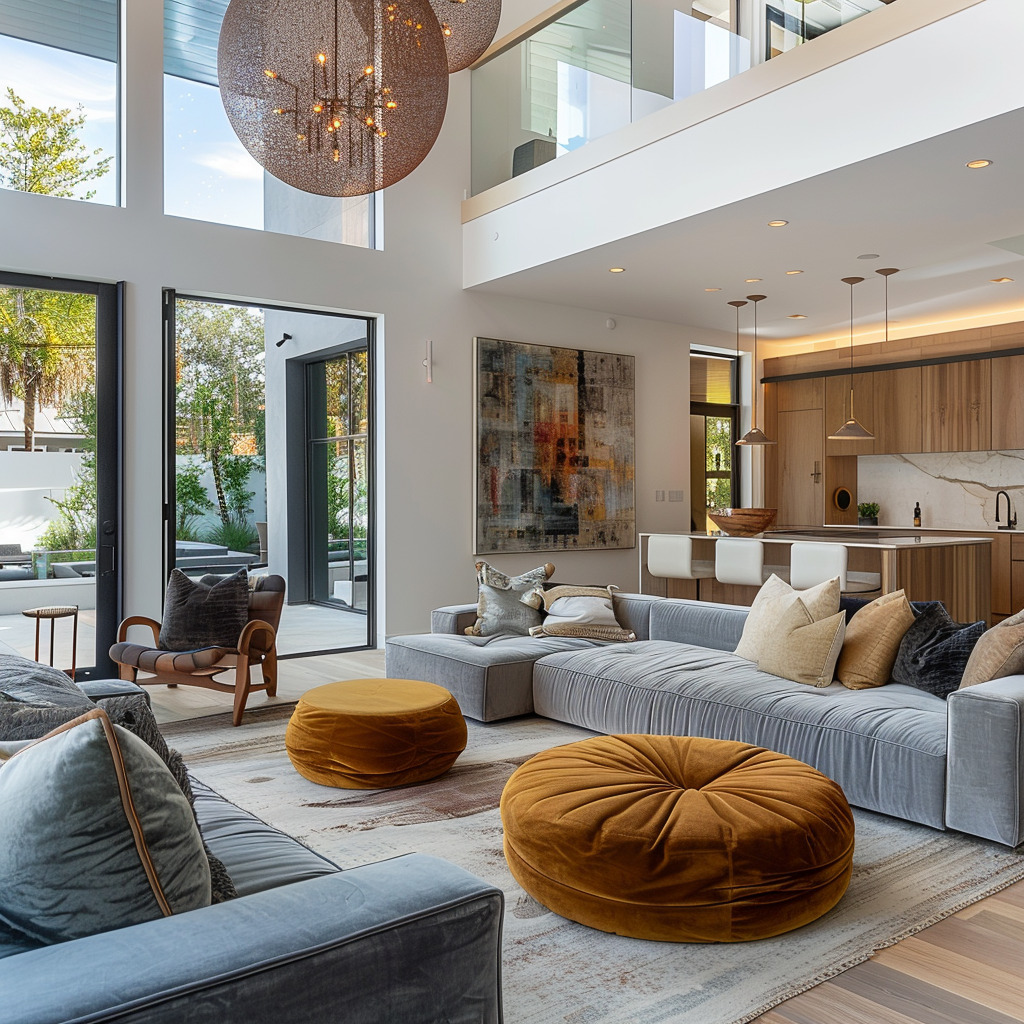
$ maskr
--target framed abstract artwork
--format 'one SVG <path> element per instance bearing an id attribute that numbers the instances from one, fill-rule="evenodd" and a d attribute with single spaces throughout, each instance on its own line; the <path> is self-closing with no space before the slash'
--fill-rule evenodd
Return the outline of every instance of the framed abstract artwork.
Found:
<path id="1" fill-rule="evenodd" d="M 476 472 L 476 553 L 627 548 L 635 547 L 634 364 L 633 356 L 481 338 L 475 342 Z"/>

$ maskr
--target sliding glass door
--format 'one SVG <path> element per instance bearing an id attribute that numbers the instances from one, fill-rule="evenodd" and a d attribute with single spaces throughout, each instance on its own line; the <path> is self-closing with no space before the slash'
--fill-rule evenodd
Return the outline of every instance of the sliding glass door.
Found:
<path id="1" fill-rule="evenodd" d="M 120 325 L 121 295 L 119 286 L 0 272 L 0 650 L 13 650 L 28 657 L 36 656 L 36 625 L 40 627 L 39 657 L 83 679 L 117 674 L 107 655 L 121 617 L 121 356 Z"/>

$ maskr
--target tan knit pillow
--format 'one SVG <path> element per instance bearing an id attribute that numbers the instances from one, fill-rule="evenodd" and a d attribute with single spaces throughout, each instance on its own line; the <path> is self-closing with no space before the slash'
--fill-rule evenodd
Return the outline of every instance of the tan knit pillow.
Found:
<path id="1" fill-rule="evenodd" d="M 839 611 L 840 586 L 838 577 L 803 591 L 794 590 L 790 585 L 773 574 L 761 587 L 750 609 L 735 654 L 749 661 L 759 662 L 762 651 L 771 640 L 777 629 L 778 624 L 788 609 L 799 599 L 812 622 L 835 615 Z"/>
<path id="2" fill-rule="evenodd" d="M 852 617 L 846 629 L 845 641 L 837 665 L 836 676 L 847 688 L 858 689 L 882 686 L 889 682 L 902 639 L 916 618 L 902 589 L 882 596 L 859 609 Z"/>
<path id="3" fill-rule="evenodd" d="M 960 689 L 993 679 L 1024 672 L 1024 609 L 1014 615 L 1003 620 L 983 634 L 972 651 L 959 686 Z"/>
<path id="4" fill-rule="evenodd" d="M 784 678 L 818 687 L 829 686 L 833 680 L 835 668 L 843 643 L 846 625 L 845 611 L 816 620 L 812 618 L 802 599 L 798 597 L 786 609 L 762 643 L 757 663 L 759 669 Z"/>

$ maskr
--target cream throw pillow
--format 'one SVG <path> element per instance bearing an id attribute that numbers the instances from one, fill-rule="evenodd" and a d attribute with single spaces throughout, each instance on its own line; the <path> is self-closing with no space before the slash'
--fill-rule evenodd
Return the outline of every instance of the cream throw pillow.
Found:
<path id="1" fill-rule="evenodd" d="M 838 577 L 803 591 L 794 590 L 789 584 L 773 574 L 761 587 L 748 613 L 740 641 L 734 653 L 738 656 L 753 662 L 758 662 L 761 651 L 770 639 L 786 609 L 800 599 L 813 622 L 836 614 L 839 610 L 840 586 Z"/>
<path id="2" fill-rule="evenodd" d="M 882 686 L 889 682 L 902 639 L 916 619 L 903 590 L 882 596 L 859 609 L 852 617 L 846 629 L 845 639 L 837 666 L 836 676 L 847 688 L 858 689 Z"/>
<path id="3" fill-rule="evenodd" d="M 838 577 L 804 591 L 797 591 L 773 574 L 759 592 L 750 610 L 736 654 L 757 664 L 759 669 L 794 681 L 820 687 L 831 685 L 845 632 L 845 613 L 839 611 L 840 585 Z"/>
<path id="4" fill-rule="evenodd" d="M 1014 615 L 1001 621 L 983 634 L 972 651 L 959 686 L 960 689 L 993 679 L 1024 673 L 1024 609 Z"/>

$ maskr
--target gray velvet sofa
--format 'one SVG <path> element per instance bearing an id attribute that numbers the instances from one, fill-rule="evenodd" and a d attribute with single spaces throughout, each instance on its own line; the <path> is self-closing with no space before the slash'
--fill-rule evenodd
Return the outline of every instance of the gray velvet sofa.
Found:
<path id="1" fill-rule="evenodd" d="M 6 1024 L 113 1021 L 152 1024 L 242 1024 L 344 1021 L 348 1024 L 391 1024 L 395 1022 L 501 1024 L 500 953 L 503 898 L 501 891 L 444 860 L 417 854 L 343 870 L 292 838 L 238 808 L 193 778 L 198 825 L 211 852 L 223 862 L 240 896 L 198 910 L 53 945 L 39 945 L 0 921 L 0 1019 Z"/>
<path id="2" fill-rule="evenodd" d="M 537 647 L 534 638 L 495 637 L 483 644 L 455 634 L 473 620 L 473 605 L 439 609 L 432 618 L 433 634 L 389 639 L 387 646 L 387 675 L 427 679 L 452 689 L 467 715 L 491 721 L 503 707 L 513 714 L 534 713 L 599 732 L 696 735 L 755 743 L 806 761 L 842 785 L 851 804 L 938 828 L 958 830 L 1014 846 L 1024 841 L 1024 676 L 1005 677 L 953 693 L 946 701 L 911 687 L 893 684 L 874 689 L 850 690 L 838 683 L 819 689 L 771 675 L 733 654 L 749 609 L 706 602 L 616 595 L 616 614 L 638 634 L 638 643 L 606 645 L 577 641 L 557 652 Z"/>

